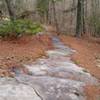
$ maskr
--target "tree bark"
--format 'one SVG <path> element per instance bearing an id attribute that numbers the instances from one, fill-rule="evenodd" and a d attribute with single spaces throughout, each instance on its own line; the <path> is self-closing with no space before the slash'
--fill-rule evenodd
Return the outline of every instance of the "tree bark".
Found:
<path id="1" fill-rule="evenodd" d="M 77 7 L 77 13 L 76 26 L 76 32 L 75 36 L 78 37 L 80 37 L 84 32 L 85 34 L 85 26 L 84 13 L 84 0 L 78 0 Z"/>
<path id="2" fill-rule="evenodd" d="M 14 12 L 13 12 L 11 7 L 10 0 L 5 0 L 9 14 L 11 21 L 15 20 L 14 19 Z"/>
<path id="3" fill-rule="evenodd" d="M 52 0 L 53 13 L 55 23 L 56 29 L 56 31 L 59 33 L 56 35 L 60 35 L 58 23 L 56 15 L 55 2 L 56 1 Z"/>
<path id="4" fill-rule="evenodd" d="M 77 9 L 77 13 L 76 26 L 76 37 L 79 37 L 81 32 L 81 11 L 82 13 L 81 5 L 82 1 L 81 3 L 82 0 L 78 0 Z"/>

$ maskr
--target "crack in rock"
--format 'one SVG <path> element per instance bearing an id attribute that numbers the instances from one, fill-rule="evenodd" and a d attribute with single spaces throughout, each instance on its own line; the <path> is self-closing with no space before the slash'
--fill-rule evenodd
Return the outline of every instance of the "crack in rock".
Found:
<path id="1" fill-rule="evenodd" d="M 0 100 L 43 100 L 39 95 L 37 91 L 36 93 L 36 90 L 32 87 L 31 86 L 24 83 L 20 82 L 14 78 L 0 78 Z"/>
<path id="2" fill-rule="evenodd" d="M 37 90 L 30 85 L 24 82 L 20 82 L 17 78 L 14 78 L 17 82 L 31 87 L 39 98 L 42 100 L 44 100 L 40 94 L 39 94 Z"/>

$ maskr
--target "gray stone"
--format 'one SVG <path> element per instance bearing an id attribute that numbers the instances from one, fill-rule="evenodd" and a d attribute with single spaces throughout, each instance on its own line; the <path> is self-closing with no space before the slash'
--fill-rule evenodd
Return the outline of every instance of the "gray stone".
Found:
<path id="1" fill-rule="evenodd" d="M 86 85 L 82 82 L 71 80 L 68 79 L 64 80 L 66 79 L 57 78 L 46 76 L 40 76 L 36 77 L 32 76 L 34 77 L 30 76 L 30 77 L 26 75 L 24 75 L 22 76 L 16 77 L 16 78 L 19 82 L 24 83 L 30 85 L 35 88 L 36 91 L 37 89 L 39 96 L 40 94 L 43 99 L 44 100 L 85 100 L 86 98 L 83 87 Z"/>
<path id="2" fill-rule="evenodd" d="M 37 63 L 35 63 L 31 65 L 25 65 L 25 66 L 30 72 L 30 74 L 31 72 L 33 76 L 49 76 L 61 78 L 68 79 L 74 78 L 72 79 L 75 80 L 83 82 L 87 84 L 93 84 L 91 85 L 96 84 L 98 83 L 98 80 L 92 76 L 91 77 L 90 73 L 85 71 L 86 70 L 82 68 L 73 63 L 73 62 L 69 60 L 68 61 L 66 57 L 63 58 L 63 56 L 61 60 L 60 57 L 56 58 L 58 57 L 54 58 L 53 56 L 53 59 L 51 58 L 38 60 Z"/>
<path id="3" fill-rule="evenodd" d="M 2 78 L 1 80 L 0 78 L 0 100 L 42 100 L 40 98 L 36 93 L 33 88 L 27 85 L 25 85 L 16 81 L 15 79 L 6 78 Z"/>

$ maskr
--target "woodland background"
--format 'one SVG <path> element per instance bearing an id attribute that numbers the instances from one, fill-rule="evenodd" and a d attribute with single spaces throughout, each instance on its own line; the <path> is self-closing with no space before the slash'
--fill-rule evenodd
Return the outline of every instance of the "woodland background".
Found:
<path id="1" fill-rule="evenodd" d="M 12 15 L 15 19 L 22 18 L 28 18 L 32 20 L 34 22 L 40 22 L 44 24 L 48 24 L 53 26 L 57 29 L 58 33 L 69 34 L 73 34 L 78 36 L 86 34 L 86 35 L 91 36 L 96 36 L 96 37 L 100 36 L 100 0 L 8 0 L 7 1 L 9 1 L 9 5 L 11 9 Z M 6 2 L 5 1 L 7 0 L 0 0 L 0 9 L 2 13 L 1 15 L 2 15 L 5 17 L 9 17 L 9 11 L 8 11 Z"/>

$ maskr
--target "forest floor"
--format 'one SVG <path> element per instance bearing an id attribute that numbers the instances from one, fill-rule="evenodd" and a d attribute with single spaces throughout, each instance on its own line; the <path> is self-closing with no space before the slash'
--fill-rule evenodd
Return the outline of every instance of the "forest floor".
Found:
<path id="1" fill-rule="evenodd" d="M 82 67 L 88 70 L 88 72 L 89 72 L 94 76 L 100 80 L 100 37 L 99 39 L 91 38 L 81 38 L 79 39 L 71 36 L 67 36 L 63 35 L 64 36 L 60 36 L 60 38 L 64 44 L 76 50 L 76 54 L 75 52 L 73 56 L 72 54 L 72 59 L 75 63 L 81 67 Z M 88 85 L 85 89 L 85 91 L 87 95 L 88 98 L 86 99 L 91 100 L 95 100 L 95 96 L 96 94 L 100 94 L 100 87 L 90 86 Z"/>
<path id="2" fill-rule="evenodd" d="M 99 39 L 91 38 L 76 38 L 71 36 L 67 36 L 63 35 L 64 36 L 60 36 L 60 38 L 63 42 L 65 44 L 76 50 L 76 53 L 72 56 L 72 60 L 77 64 L 84 68 L 85 68 L 93 75 L 97 78 L 100 79 L 100 37 Z"/>
<path id="3" fill-rule="evenodd" d="M 29 37 L 31 36 L 26 37 L 26 36 L 21 38 L 17 40 L 9 40 L 3 41 L 5 40 L 0 40 L 0 76 L 8 76 L 13 77 L 15 73 L 11 72 L 16 68 L 22 71 L 27 75 L 29 70 L 28 70 L 22 65 L 25 64 L 31 64 L 35 59 L 37 63 L 34 66 L 33 70 L 32 70 L 30 65 L 29 69 L 34 73 L 36 73 L 36 75 L 34 75 L 33 73 L 33 77 L 38 77 L 37 75 L 38 74 L 43 78 L 44 78 L 43 82 L 41 83 L 41 78 L 38 80 L 36 79 L 36 82 L 40 81 L 39 82 L 43 85 L 47 86 L 43 83 L 45 80 L 45 78 L 41 75 L 39 74 L 46 74 L 47 79 L 46 80 L 48 85 L 50 85 L 51 82 L 55 82 L 57 79 L 58 81 L 58 77 L 62 79 L 66 80 L 66 76 L 68 69 L 66 71 L 65 68 L 60 66 L 59 64 L 64 65 L 62 66 L 72 67 L 78 68 L 77 64 L 78 65 L 86 69 L 90 73 L 97 78 L 100 79 L 100 40 L 98 39 L 76 38 L 71 36 L 61 35 L 59 37 L 61 41 L 61 42 L 55 39 L 53 42 L 51 36 L 47 35 L 36 35 L 38 36 Z M 100 95 L 100 87 L 93 85 L 93 86 L 89 84 L 85 86 L 85 93 L 87 96 L 88 97 L 87 100 L 96 100 L 95 98 Z M 75 64 L 74 66 L 68 66 L 69 62 L 69 59 L 63 56 L 63 54 L 66 55 L 66 53 L 69 53 L 70 49 L 68 47 L 68 52 L 67 49 L 63 49 L 65 48 L 62 44 L 62 43 L 62 41 L 65 45 L 77 51 L 69 58 L 74 61 L 72 64 L 72 62 L 69 64 L 73 65 L 74 62 Z M 74 77 L 70 77 L 67 79 L 74 80 L 79 80 L 76 82 L 79 82 L 82 77 L 83 81 L 86 80 L 87 80 L 88 76 L 85 76 L 85 80 L 76 70 L 72 72 L 77 76 L 76 79 L 72 78 Z M 57 47 L 61 46 L 60 47 L 60 52 L 59 50 L 57 51 L 54 50 L 53 44 L 56 44 Z M 41 64 L 44 64 L 45 66 L 46 62 L 49 66 L 47 70 L 47 66 L 43 68 L 41 68 Z M 46 52 L 44 51 L 48 51 L 49 50 L 50 55 L 49 59 L 47 56 L 46 58 Z M 54 77 L 55 81 L 50 81 L 51 78 L 49 77 Z M 52 57 L 52 53 L 57 54 L 58 59 L 56 59 L 56 55 L 53 55 L 53 57 Z M 38 58 L 41 58 L 42 56 L 42 60 L 37 61 Z M 57 73 L 56 68 L 57 66 L 59 70 L 57 71 L 60 73 Z M 44 68 L 46 71 L 46 73 L 43 73 Z M 56 85 L 61 84 L 57 81 Z M 27 80 L 25 76 L 26 82 L 27 84 Z M 22 74 L 20 77 L 23 78 Z M 90 83 L 92 82 L 89 78 Z M 64 87 L 68 88 L 67 85 Z M 82 71 L 84 72 L 82 73 L 88 73 L 86 72 Z M 72 69 L 70 68 L 70 70 L 74 70 Z M 85 75 L 87 74 L 83 74 L 83 76 Z M 47 89 L 50 87 L 46 87 Z M 52 68 L 51 69 L 51 70 L 48 69 Z M 61 86 L 63 86 L 62 83 Z M 63 90 L 62 87 L 61 90 Z M 42 93 L 44 93 L 43 90 Z M 76 95 L 78 95 L 77 92 Z M 35 81 L 35 80 L 31 80 L 34 81 Z M 38 68 L 38 72 L 37 70 Z M 63 71 L 64 69 L 64 73 Z"/>
<path id="4" fill-rule="evenodd" d="M 11 71 L 13 67 L 17 67 L 21 68 L 22 64 L 24 63 L 28 63 L 32 62 L 38 58 L 42 57 L 44 56 L 45 58 L 45 51 L 52 48 L 51 40 L 49 36 L 47 35 L 43 35 L 41 36 L 25 36 L 17 40 L 10 40 L 12 41 L 8 40 L 4 41 L 5 40 L 0 40 L 0 76 L 13 76 L 13 73 Z"/>

